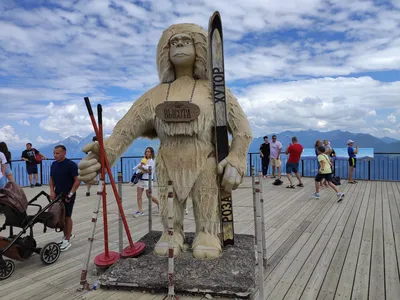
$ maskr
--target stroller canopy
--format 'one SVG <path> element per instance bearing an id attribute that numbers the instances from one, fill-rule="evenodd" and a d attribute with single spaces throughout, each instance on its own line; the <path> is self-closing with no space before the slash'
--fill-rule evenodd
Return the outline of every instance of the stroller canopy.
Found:
<path id="1" fill-rule="evenodd" d="M 26 212 L 28 205 L 27 197 L 26 196 L 23 190 L 17 183 L 13 182 L 8 182 L 5 186 L 4 188 L 0 188 L 0 205 L 5 205 L 10 207 L 22 213 Z"/>

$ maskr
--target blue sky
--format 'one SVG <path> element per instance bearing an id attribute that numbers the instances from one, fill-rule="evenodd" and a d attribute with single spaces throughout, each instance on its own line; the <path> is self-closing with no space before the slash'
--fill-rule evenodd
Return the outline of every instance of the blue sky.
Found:
<path id="1" fill-rule="evenodd" d="M 368 133 L 379 137 L 388 136 L 400 139 L 400 29 L 400 1 L 334 0 L 240 1 L 236 0 L 224 1 L 207 0 L 191 1 L 161 0 L 155 1 L 103 0 L 85 1 L 81 0 L 15 1 L 0 1 L 0 46 L 0 140 L 4 140 L 13 148 L 20 148 L 28 141 L 40 146 L 74 135 L 86 136 L 92 129 L 83 100 L 83 96 L 90 96 L 93 105 L 102 102 L 104 109 L 105 128 L 108 133 L 139 96 L 158 83 L 155 57 L 157 44 L 163 30 L 172 24 L 185 22 L 196 23 L 207 29 L 209 16 L 217 9 L 221 13 L 224 29 L 227 82 L 248 116 L 255 137 L 264 133 L 288 130 L 314 129 L 324 131 L 337 129 Z"/>

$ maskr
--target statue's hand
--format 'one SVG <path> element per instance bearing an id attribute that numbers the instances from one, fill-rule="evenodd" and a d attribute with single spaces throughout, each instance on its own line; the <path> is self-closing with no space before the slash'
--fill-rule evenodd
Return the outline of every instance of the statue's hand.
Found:
<path id="1" fill-rule="evenodd" d="M 229 193 L 233 190 L 237 189 L 238 187 L 242 182 L 243 178 L 243 174 L 240 173 L 237 166 L 236 168 L 232 162 L 231 164 L 230 156 L 228 155 L 227 157 L 218 164 L 218 174 L 221 175 L 223 174 L 222 180 L 221 184 L 224 189 L 225 192 Z M 235 160 L 234 158 L 233 161 Z"/>
<path id="2" fill-rule="evenodd" d="M 100 159 L 99 155 L 100 151 L 98 142 L 91 142 L 83 147 L 82 151 L 85 153 L 88 153 L 88 155 L 80 161 L 79 166 L 79 171 L 78 169 L 79 174 L 78 178 L 82 181 L 87 184 L 92 184 L 96 182 L 96 178 L 102 165 L 99 163 Z"/>

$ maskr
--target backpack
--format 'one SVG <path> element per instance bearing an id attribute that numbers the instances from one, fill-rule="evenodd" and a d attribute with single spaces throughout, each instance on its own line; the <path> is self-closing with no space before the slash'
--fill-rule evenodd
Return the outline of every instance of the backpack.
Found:
<path id="1" fill-rule="evenodd" d="M 52 228 L 56 230 L 56 232 L 61 231 L 63 231 L 65 224 L 65 207 L 64 203 L 60 200 L 59 200 L 50 207 L 47 211 L 48 213 L 52 214 L 52 216 L 43 222 L 46 227 Z"/>
<path id="2" fill-rule="evenodd" d="M 335 185 L 337 185 L 335 186 L 341 185 L 340 178 L 341 177 L 333 175 L 332 178 L 331 182 Z"/>
<path id="3" fill-rule="evenodd" d="M 133 184 L 137 184 L 138 183 L 141 178 L 142 180 L 143 173 L 136 173 L 132 175 L 131 181 Z"/>
<path id="4" fill-rule="evenodd" d="M 328 155 L 331 157 L 336 157 L 336 154 L 333 148 L 332 147 L 332 152 Z"/>
<path id="5" fill-rule="evenodd" d="M 37 151 L 34 147 L 32 150 L 33 150 L 35 154 L 34 158 L 35 157 L 36 164 L 40 164 L 42 161 L 42 157 L 38 154 L 36 154 L 36 150 Z"/>

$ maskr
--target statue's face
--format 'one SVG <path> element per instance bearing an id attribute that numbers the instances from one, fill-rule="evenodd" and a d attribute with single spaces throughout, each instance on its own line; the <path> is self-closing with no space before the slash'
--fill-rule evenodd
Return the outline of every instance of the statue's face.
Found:
<path id="1" fill-rule="evenodd" d="M 189 66 L 194 64 L 195 58 L 195 50 L 192 38 L 186 34 L 176 34 L 170 38 L 170 51 L 169 55 L 171 61 L 175 67 L 180 66 Z"/>

